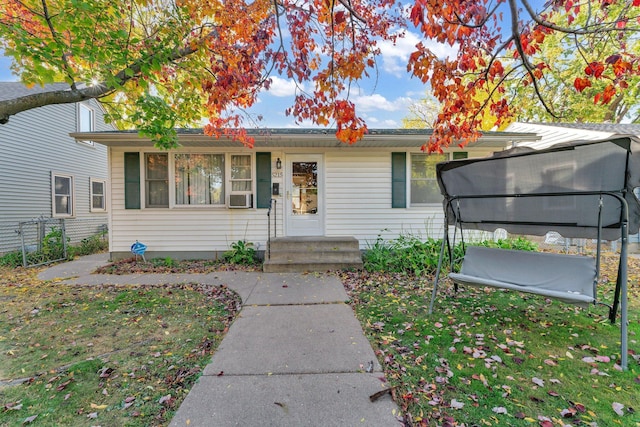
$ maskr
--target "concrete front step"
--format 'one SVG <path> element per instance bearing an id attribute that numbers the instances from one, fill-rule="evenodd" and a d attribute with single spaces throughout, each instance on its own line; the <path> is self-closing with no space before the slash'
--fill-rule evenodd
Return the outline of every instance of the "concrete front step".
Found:
<path id="1" fill-rule="evenodd" d="M 285 237 L 271 240 L 271 256 L 266 259 L 263 266 L 264 272 L 300 272 L 315 271 L 322 272 L 330 270 L 349 269 L 357 269 L 362 268 L 362 261 L 358 240 L 352 237 Z"/>

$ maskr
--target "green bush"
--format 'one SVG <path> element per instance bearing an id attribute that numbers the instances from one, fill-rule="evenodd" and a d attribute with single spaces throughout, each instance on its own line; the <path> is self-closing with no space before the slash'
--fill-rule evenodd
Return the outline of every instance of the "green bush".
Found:
<path id="1" fill-rule="evenodd" d="M 81 240 L 80 245 L 69 247 L 70 257 L 89 255 L 105 251 L 108 249 L 108 240 L 104 237 L 106 233 L 102 232 Z"/>
<path id="2" fill-rule="evenodd" d="M 229 251 L 225 252 L 223 256 L 224 260 L 232 264 L 248 265 L 252 265 L 258 262 L 255 249 L 253 247 L 253 243 L 244 241 L 245 240 L 240 240 L 231 244 L 231 248 Z"/>
<path id="3" fill-rule="evenodd" d="M 171 268 L 175 267 L 178 263 L 178 262 L 170 257 L 161 258 L 157 257 L 159 258 L 154 258 L 150 260 L 150 262 L 153 266 L 158 267 L 164 267 Z"/>
<path id="4" fill-rule="evenodd" d="M 403 272 L 418 275 L 427 274 L 435 271 L 440 251 L 441 244 L 441 240 L 429 238 L 425 240 L 421 240 L 418 236 L 408 235 L 402 235 L 392 241 L 385 241 L 379 235 L 376 242 L 365 251 L 363 257 L 364 267 L 367 271 L 392 272 Z"/>
<path id="5" fill-rule="evenodd" d="M 504 249 L 520 250 L 529 251 L 537 251 L 538 247 L 536 243 L 522 236 L 519 236 L 514 238 L 498 239 L 497 241 L 487 240 L 477 243 L 470 243 L 474 245 L 481 246 Z"/>
<path id="6" fill-rule="evenodd" d="M 424 238 L 408 234 L 404 234 L 395 239 L 387 242 L 379 235 L 375 242 L 369 246 L 363 255 L 364 269 L 370 272 L 405 273 L 416 275 L 433 274 L 436 270 L 442 244 L 442 239 Z M 516 238 L 500 239 L 496 241 L 488 240 L 470 243 L 474 245 L 507 249 L 512 249 L 533 251 L 537 250 L 537 245 L 533 242 L 520 236 Z M 454 271 L 459 270 L 461 260 L 464 254 L 462 243 L 458 242 L 453 248 Z M 443 267 L 448 270 L 450 265 L 448 252 L 445 252 Z"/>
<path id="7" fill-rule="evenodd" d="M 19 267 L 23 265 L 23 257 L 21 251 L 15 251 L 4 254 L 0 259 L 0 266 L 14 268 Z"/>
<path id="8" fill-rule="evenodd" d="M 61 228 L 57 227 L 53 227 L 44 237 L 38 249 L 33 252 L 27 253 L 27 265 L 33 266 L 47 263 L 59 260 L 66 259 L 69 255 L 66 250 L 66 245 L 69 241 L 69 238 L 63 239 L 63 232 Z"/>

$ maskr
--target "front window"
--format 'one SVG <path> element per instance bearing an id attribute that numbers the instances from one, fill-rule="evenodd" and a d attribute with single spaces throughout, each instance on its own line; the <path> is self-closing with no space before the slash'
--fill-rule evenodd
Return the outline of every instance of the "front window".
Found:
<path id="1" fill-rule="evenodd" d="M 231 192 L 250 192 L 252 188 L 252 180 L 251 155 L 231 155 Z"/>
<path id="2" fill-rule="evenodd" d="M 97 180 L 91 179 L 90 186 L 91 212 L 102 212 L 106 210 L 106 182 L 103 180 Z"/>
<path id="3" fill-rule="evenodd" d="M 447 160 L 447 154 L 411 154 L 411 205 L 418 205 L 438 203 L 442 203 L 442 198 L 436 177 L 436 164 Z"/>
<path id="4" fill-rule="evenodd" d="M 176 205 L 219 205 L 224 204 L 225 197 L 224 184 L 224 155 L 218 154 L 175 154 L 175 201 Z"/>
<path id="5" fill-rule="evenodd" d="M 153 153 L 155 154 L 146 154 L 145 159 L 145 179 L 146 201 L 146 207 L 150 208 L 165 207 L 169 207 L 168 174 L 168 154 Z"/>
<path id="6" fill-rule="evenodd" d="M 65 175 L 52 174 L 53 217 L 68 217 L 73 216 L 73 176 Z"/>

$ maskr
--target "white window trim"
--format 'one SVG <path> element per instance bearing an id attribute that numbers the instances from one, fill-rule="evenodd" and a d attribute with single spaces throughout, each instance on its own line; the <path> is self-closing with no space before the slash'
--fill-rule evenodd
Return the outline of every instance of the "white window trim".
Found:
<path id="1" fill-rule="evenodd" d="M 85 109 L 89 111 L 91 115 L 90 132 L 95 131 L 96 118 L 95 117 L 95 109 L 91 106 L 86 103 L 77 103 L 76 118 L 77 116 L 77 125 L 76 127 L 78 132 L 87 132 L 82 130 L 81 129 L 81 125 L 82 109 Z M 78 143 L 89 146 L 95 147 L 94 141 L 86 140 L 77 140 Z"/>
<path id="2" fill-rule="evenodd" d="M 52 217 L 57 218 L 70 218 L 75 217 L 76 208 L 75 205 L 75 184 L 73 175 L 67 174 L 59 173 L 52 171 L 51 174 L 52 213 Z M 67 213 L 61 214 L 56 212 L 56 200 L 55 181 L 56 177 L 64 178 L 68 178 L 70 181 L 70 191 L 71 203 L 70 205 L 71 213 Z"/>
<path id="3" fill-rule="evenodd" d="M 102 213 L 107 211 L 107 181 L 103 179 L 90 178 L 89 194 L 90 200 L 89 198 L 90 204 L 90 212 L 97 212 Z M 102 183 L 103 187 L 103 192 L 102 196 L 104 200 L 103 205 L 104 203 L 104 208 L 95 208 L 93 205 L 93 199 L 94 195 L 93 190 L 93 183 Z"/>

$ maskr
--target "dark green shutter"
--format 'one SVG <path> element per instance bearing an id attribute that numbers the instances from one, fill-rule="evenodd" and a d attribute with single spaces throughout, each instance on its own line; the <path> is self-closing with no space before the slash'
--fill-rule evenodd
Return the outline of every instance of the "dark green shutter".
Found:
<path id="1" fill-rule="evenodd" d="M 271 196 L 271 152 L 256 152 L 256 177 L 257 181 L 256 188 L 256 208 L 269 208 Z"/>
<path id="2" fill-rule="evenodd" d="M 452 155 L 453 153 L 452 159 L 454 160 L 463 159 L 467 159 L 468 157 L 468 152 L 460 151 L 462 152 L 453 152 Z"/>
<path id="3" fill-rule="evenodd" d="M 406 208 L 406 153 L 402 152 L 394 152 L 392 155 L 392 208 Z"/>
<path id="4" fill-rule="evenodd" d="M 125 194 L 125 209 L 140 209 L 140 153 L 136 152 L 126 152 L 124 155 L 124 176 L 125 186 L 124 190 Z"/>

